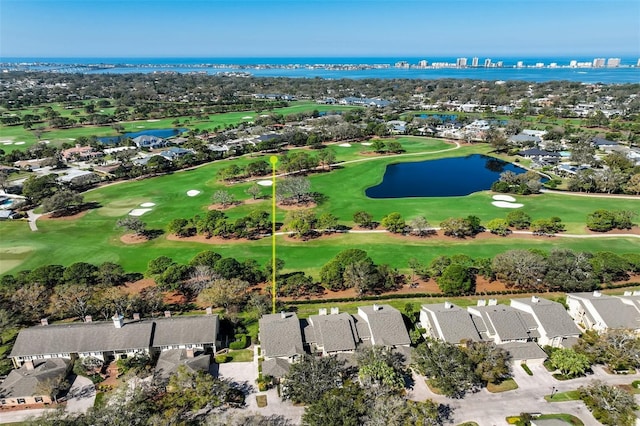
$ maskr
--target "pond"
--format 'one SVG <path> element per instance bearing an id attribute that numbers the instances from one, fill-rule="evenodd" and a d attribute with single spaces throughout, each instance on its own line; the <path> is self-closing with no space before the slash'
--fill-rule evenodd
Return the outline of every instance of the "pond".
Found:
<path id="1" fill-rule="evenodd" d="M 415 162 L 396 163 L 388 165 L 381 183 L 369 188 L 364 192 L 368 198 L 444 197 L 449 196 L 463 196 L 479 191 L 488 190 L 495 181 L 499 179 L 501 173 L 505 171 L 511 171 L 517 174 L 526 173 L 525 169 L 499 159 L 483 155 L 475 154 L 470 156 Z"/>
<path id="2" fill-rule="evenodd" d="M 105 137 L 99 137 L 98 139 L 100 143 L 107 144 L 114 144 L 118 142 L 127 138 L 131 138 L 132 139 L 144 135 L 153 136 L 161 138 L 167 138 L 179 135 L 187 130 L 186 128 L 168 128 L 166 129 L 155 129 L 145 130 L 134 132 L 125 133 L 119 136 Z"/>

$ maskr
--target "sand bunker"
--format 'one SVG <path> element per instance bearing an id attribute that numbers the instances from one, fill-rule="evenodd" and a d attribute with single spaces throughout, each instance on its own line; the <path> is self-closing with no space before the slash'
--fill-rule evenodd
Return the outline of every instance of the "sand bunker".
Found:
<path id="1" fill-rule="evenodd" d="M 518 208 L 523 207 L 523 204 L 519 203 L 513 203 L 502 201 L 493 201 L 491 204 L 497 207 L 502 208 Z"/>
<path id="2" fill-rule="evenodd" d="M 362 142 L 361 145 L 366 146 L 370 146 L 373 144 L 369 142 Z"/>
<path id="3" fill-rule="evenodd" d="M 152 210 L 151 208 L 144 208 L 142 209 L 134 209 L 129 212 L 129 215 L 132 216 L 141 216 L 146 213 Z"/>
<path id="4" fill-rule="evenodd" d="M 254 117 L 250 116 L 246 116 L 242 117 L 242 119 L 251 119 Z"/>
<path id="5" fill-rule="evenodd" d="M 189 197 L 193 197 L 198 195 L 202 192 L 198 190 L 190 190 L 186 192 Z"/>
<path id="6" fill-rule="evenodd" d="M 22 145 L 26 143 L 23 141 L 18 141 L 20 142 L 15 142 L 15 145 Z"/>
<path id="7" fill-rule="evenodd" d="M 343 147 L 351 147 L 351 144 L 347 143 L 341 143 L 343 144 L 339 144 L 338 146 Z"/>
<path id="8" fill-rule="evenodd" d="M 135 127 L 137 128 L 141 128 L 139 129 L 145 128 L 145 126 L 139 125 L 137 126 Z"/>
<path id="9" fill-rule="evenodd" d="M 261 180 L 256 182 L 258 183 L 256 184 L 263 186 L 272 186 L 272 183 L 274 183 L 270 180 Z"/>
<path id="10" fill-rule="evenodd" d="M 151 202 L 145 202 L 140 205 L 141 207 L 146 208 L 155 206 L 155 203 Z"/>
<path id="11" fill-rule="evenodd" d="M 41 142 L 41 143 L 48 144 L 50 144 L 50 141 L 48 140 L 44 140 L 42 141 Z"/>
<path id="12" fill-rule="evenodd" d="M 161 120 L 158 119 L 149 119 L 145 121 L 149 122 L 157 122 Z"/>
<path id="13" fill-rule="evenodd" d="M 508 195 L 494 195 L 492 198 L 497 201 L 515 202 L 517 200 L 513 197 Z"/>
<path id="14" fill-rule="evenodd" d="M 66 138 L 70 141 L 74 141 L 77 139 L 73 138 Z"/>
<path id="15" fill-rule="evenodd" d="M 14 143 L 12 142 L 8 141 L 10 142 L 3 142 L 3 145 L 11 145 Z"/>

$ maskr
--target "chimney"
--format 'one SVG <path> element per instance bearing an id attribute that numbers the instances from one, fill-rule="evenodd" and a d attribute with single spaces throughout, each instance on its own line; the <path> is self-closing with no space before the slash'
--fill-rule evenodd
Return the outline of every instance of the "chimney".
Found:
<path id="1" fill-rule="evenodd" d="M 534 295 L 534 296 L 531 297 L 531 302 L 534 303 L 539 303 L 540 300 L 539 297 L 538 297 Z"/>
<path id="2" fill-rule="evenodd" d="M 207 307 L 206 310 L 206 315 L 212 315 L 212 307 Z"/>
<path id="3" fill-rule="evenodd" d="M 114 327 L 118 329 L 123 327 L 124 321 L 124 316 L 116 313 L 112 318 L 114 326 Z"/>
<path id="4" fill-rule="evenodd" d="M 451 302 L 447 301 L 445 301 L 444 306 L 445 309 L 451 309 L 453 308 L 453 304 Z"/>
<path id="5" fill-rule="evenodd" d="M 378 311 L 382 309 L 383 308 L 379 305 L 375 304 L 373 306 L 373 311 Z"/>
<path id="6" fill-rule="evenodd" d="M 287 317 L 287 316 L 285 311 L 281 311 L 281 317 L 282 319 L 286 319 Z"/>
<path id="7" fill-rule="evenodd" d="M 186 351 L 186 357 L 189 358 L 194 358 L 194 349 L 192 348 L 187 348 Z"/>
<path id="8" fill-rule="evenodd" d="M 333 315 L 335 314 L 339 314 L 339 307 L 331 307 L 330 313 Z"/>
<path id="9" fill-rule="evenodd" d="M 496 306 L 497 304 L 497 299 L 489 299 L 488 304 L 488 306 Z"/>
<path id="10" fill-rule="evenodd" d="M 599 291 L 595 290 L 593 293 L 593 297 L 601 297 L 602 295 L 603 294 Z"/>
<path id="11" fill-rule="evenodd" d="M 133 320 L 139 321 L 141 319 L 140 314 L 141 313 L 133 313 Z"/>
<path id="12" fill-rule="evenodd" d="M 24 367 L 25 365 L 26 370 L 30 371 L 34 370 L 34 364 L 32 360 L 28 360 L 24 362 Z"/>
<path id="13" fill-rule="evenodd" d="M 91 323 L 92 321 L 92 316 L 90 315 L 86 315 L 84 319 L 85 322 L 87 323 Z"/>
<path id="14" fill-rule="evenodd" d="M 164 311 L 164 317 L 167 318 L 171 318 L 171 311 Z"/>
<path id="15" fill-rule="evenodd" d="M 638 290 L 634 291 L 633 291 L 631 295 L 634 296 L 640 296 L 640 291 L 636 291 Z"/>
<path id="16" fill-rule="evenodd" d="M 477 302 L 477 306 L 482 307 L 482 306 L 486 306 L 487 302 L 487 300 L 485 299 L 479 299 Z"/>
<path id="17" fill-rule="evenodd" d="M 46 326 L 49 325 L 48 322 L 48 318 L 42 318 L 40 321 L 42 326 Z"/>
<path id="18" fill-rule="evenodd" d="M 327 315 L 327 309 L 325 308 L 319 308 L 319 315 Z"/>

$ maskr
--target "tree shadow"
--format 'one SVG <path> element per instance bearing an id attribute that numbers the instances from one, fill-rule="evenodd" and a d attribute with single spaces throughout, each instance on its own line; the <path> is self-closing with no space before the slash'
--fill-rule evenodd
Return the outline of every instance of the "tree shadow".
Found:
<path id="1" fill-rule="evenodd" d="M 158 229 L 151 229 L 143 231 L 143 235 L 149 240 L 152 240 L 157 238 L 164 234 L 164 230 Z"/>

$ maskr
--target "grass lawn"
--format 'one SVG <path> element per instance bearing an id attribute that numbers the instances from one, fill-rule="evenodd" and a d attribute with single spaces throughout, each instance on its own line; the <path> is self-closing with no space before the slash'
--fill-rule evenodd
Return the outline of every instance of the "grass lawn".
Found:
<path id="1" fill-rule="evenodd" d="M 555 393 L 553 396 L 549 395 L 545 395 L 544 399 L 548 402 L 562 402 L 576 400 L 580 400 L 580 395 L 578 390 L 571 390 L 573 391 L 561 392 Z"/>
<path id="2" fill-rule="evenodd" d="M 229 350 L 227 355 L 231 358 L 230 362 L 251 362 L 253 359 L 253 349 L 243 349 L 241 350 Z"/>
<path id="3" fill-rule="evenodd" d="M 562 420 L 566 422 L 571 425 L 578 426 L 583 426 L 584 424 L 580 419 L 572 415 L 560 413 L 561 414 L 544 414 L 537 417 L 536 419 L 542 420 L 551 419 L 557 419 Z"/>
<path id="4" fill-rule="evenodd" d="M 510 379 L 505 380 L 498 384 L 490 383 L 487 384 L 487 390 L 492 393 L 499 393 L 513 390 L 518 389 L 518 386 L 514 379 L 510 378 Z"/>

